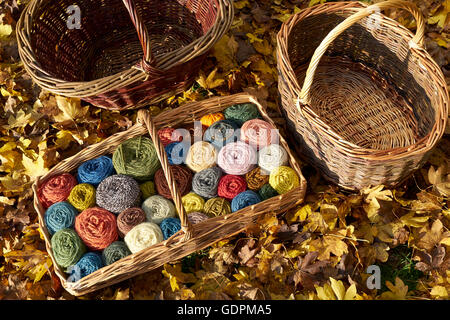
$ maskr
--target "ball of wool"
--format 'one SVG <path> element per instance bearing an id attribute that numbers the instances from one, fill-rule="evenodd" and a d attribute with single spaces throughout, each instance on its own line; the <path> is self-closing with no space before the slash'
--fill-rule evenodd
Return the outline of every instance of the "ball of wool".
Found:
<path id="1" fill-rule="evenodd" d="M 209 216 L 201 212 L 192 212 L 187 215 L 188 219 L 189 222 L 194 225 L 195 224 L 200 223 L 210 218 L 209 217 Z"/>
<path id="2" fill-rule="evenodd" d="M 114 169 L 111 158 L 106 156 L 103 156 L 87 161 L 83 163 L 78 167 L 77 174 L 77 179 L 79 183 L 87 183 L 92 185 L 96 187 L 102 180 L 111 175 L 114 174 Z"/>
<path id="3" fill-rule="evenodd" d="M 143 202 L 142 207 L 146 215 L 147 222 L 151 222 L 156 224 L 160 224 L 164 219 L 176 216 L 176 210 L 174 204 L 169 200 L 159 195 L 155 195 L 148 198 Z"/>
<path id="4" fill-rule="evenodd" d="M 213 113 L 205 115 L 202 117 L 201 117 L 200 121 L 202 125 L 208 127 L 212 125 L 214 123 L 218 121 L 223 120 L 225 119 L 224 114 L 220 112 L 216 113 Z"/>
<path id="5" fill-rule="evenodd" d="M 146 137 L 141 136 L 129 139 L 120 144 L 114 152 L 113 154 L 112 161 L 115 169 L 118 174 L 122 174 L 130 176 L 138 180 L 143 181 L 151 179 L 155 173 L 161 166 L 160 162 L 157 156 L 156 150 L 152 141 Z"/>
<path id="6" fill-rule="evenodd" d="M 229 201 L 223 198 L 217 197 L 215 198 L 209 199 L 205 204 L 204 211 L 208 216 L 212 217 L 225 215 L 231 213 L 231 207 Z"/>
<path id="7" fill-rule="evenodd" d="M 75 177 L 68 173 L 62 173 L 64 174 L 57 175 L 50 178 L 41 184 L 41 185 L 38 189 L 38 199 L 45 209 L 46 208 L 55 203 L 67 200 L 73 187 L 77 185 L 77 181 Z"/>
<path id="8" fill-rule="evenodd" d="M 222 175 L 222 170 L 218 167 L 210 167 L 212 168 L 205 169 L 196 173 L 192 180 L 192 189 L 194 192 L 202 197 L 209 199 L 217 196 L 217 192 L 219 181 Z"/>
<path id="9" fill-rule="evenodd" d="M 170 165 L 175 165 L 184 163 L 190 146 L 189 144 L 181 142 L 175 142 L 169 144 L 165 146 L 165 153 L 166 151 L 168 161 Z"/>
<path id="10" fill-rule="evenodd" d="M 251 145 L 256 149 L 260 149 L 264 147 L 273 143 L 278 143 L 278 134 L 276 128 L 266 121 L 259 119 L 254 119 L 246 122 L 242 125 L 240 132 L 240 139 L 245 142 Z"/>
<path id="11" fill-rule="evenodd" d="M 190 170 L 183 166 L 179 165 L 173 165 L 169 166 L 176 184 L 178 190 L 181 196 L 187 195 L 191 189 L 192 178 L 192 174 Z M 155 186 L 158 194 L 168 199 L 172 199 L 172 195 L 170 191 L 168 183 L 165 176 L 162 168 L 156 172 L 154 179 Z"/>
<path id="12" fill-rule="evenodd" d="M 215 147 L 211 144 L 205 141 L 198 141 L 192 145 L 189 149 L 186 159 L 186 164 L 189 168 L 195 172 L 198 172 L 205 169 L 212 167 L 216 164 L 217 156 L 217 152 Z"/>
<path id="13" fill-rule="evenodd" d="M 269 173 L 280 166 L 284 166 L 288 165 L 288 155 L 285 149 L 281 146 L 277 144 L 271 144 L 261 149 L 258 154 L 258 164 L 261 168 Z"/>
<path id="14" fill-rule="evenodd" d="M 270 186 L 270 184 L 266 183 L 258 192 L 258 193 L 262 200 L 265 200 L 273 197 L 278 195 L 278 192 Z"/>
<path id="15" fill-rule="evenodd" d="M 202 140 L 205 132 L 207 128 L 207 126 L 202 125 L 200 121 L 195 121 L 188 124 L 181 127 L 180 127 L 183 138 L 187 141 L 189 135 L 190 141 L 197 142 Z M 187 133 L 182 131 L 187 130 Z"/>
<path id="16" fill-rule="evenodd" d="M 158 130 L 158 136 L 163 146 L 167 146 L 169 144 L 174 142 L 178 142 L 182 140 L 182 137 L 176 129 L 170 127 L 166 127 Z"/>
<path id="17" fill-rule="evenodd" d="M 196 212 L 200 212 L 203 211 L 205 201 L 202 197 L 197 194 L 193 192 L 191 192 L 182 197 L 182 203 L 186 213 Z"/>
<path id="18" fill-rule="evenodd" d="M 141 191 L 142 198 L 145 199 L 151 196 L 156 194 L 155 186 L 153 181 L 147 181 L 139 185 L 139 187 Z"/>
<path id="19" fill-rule="evenodd" d="M 262 186 L 269 182 L 269 175 L 259 167 L 256 167 L 245 175 L 245 178 L 247 183 L 248 189 L 255 191 L 259 190 Z"/>
<path id="20" fill-rule="evenodd" d="M 95 187 L 91 185 L 86 183 L 82 183 L 75 186 L 71 191 L 67 201 L 73 206 L 80 212 L 88 208 L 95 206 L 96 198 L 96 192 Z"/>
<path id="21" fill-rule="evenodd" d="M 261 202 L 261 198 L 258 194 L 251 190 L 247 190 L 239 194 L 234 198 L 233 199 L 231 203 L 231 208 L 232 212 L 235 212 L 248 206 L 250 206 L 258 203 Z"/>
<path id="22" fill-rule="evenodd" d="M 75 218 L 78 212 L 72 205 L 67 202 L 59 202 L 50 206 L 46 211 L 44 217 L 45 223 L 48 230 L 51 235 L 60 230 L 68 228 L 72 228 L 74 226 Z"/>
<path id="23" fill-rule="evenodd" d="M 259 118 L 260 116 L 257 106 L 251 103 L 245 103 L 243 104 L 236 104 L 229 107 L 224 110 L 225 119 L 235 121 L 240 127 L 245 122 L 249 120 Z"/>
<path id="24" fill-rule="evenodd" d="M 269 178 L 269 182 L 272 187 L 280 194 L 286 193 L 299 186 L 299 179 L 297 174 L 293 168 L 285 166 L 280 166 L 272 171 Z"/>
<path id="25" fill-rule="evenodd" d="M 146 221 L 146 213 L 140 208 L 134 207 L 126 209 L 120 213 L 117 217 L 117 224 L 119 236 L 123 238 L 133 227 L 141 223 Z"/>
<path id="26" fill-rule="evenodd" d="M 135 253 L 154 245 L 164 240 L 162 232 L 160 228 L 157 224 L 150 222 L 145 222 L 136 226 L 128 232 L 124 239 L 127 246 L 132 253 Z"/>
<path id="27" fill-rule="evenodd" d="M 235 175 L 244 175 L 255 167 L 257 162 L 257 153 L 255 149 L 251 146 L 241 141 L 230 143 L 223 147 L 219 152 L 217 161 L 219 166 L 225 173 Z"/>
<path id="28" fill-rule="evenodd" d="M 131 254 L 131 253 L 124 241 L 115 241 L 102 251 L 102 258 L 105 264 L 105 265 L 109 265 Z"/>
<path id="29" fill-rule="evenodd" d="M 118 239 L 117 222 L 114 214 L 102 208 L 94 207 L 85 210 L 76 217 L 75 222 L 75 229 L 79 236 L 87 247 L 92 250 L 102 250 Z"/>
<path id="30" fill-rule="evenodd" d="M 239 140 L 238 131 L 236 131 L 239 127 L 237 124 L 230 120 L 222 120 L 212 124 L 205 132 L 204 136 L 204 140 L 212 143 L 215 147 L 219 149 L 231 142 L 235 142 Z"/>
<path id="31" fill-rule="evenodd" d="M 231 201 L 236 195 L 246 190 L 247 188 L 247 184 L 244 178 L 240 176 L 234 175 L 223 175 L 219 181 L 218 190 L 218 196 L 226 199 Z"/>
<path id="32" fill-rule="evenodd" d="M 169 238 L 181 229 L 181 224 L 180 219 L 176 218 L 167 218 L 162 221 L 160 225 L 161 231 L 162 231 L 164 240 L 166 240 Z"/>
<path id="33" fill-rule="evenodd" d="M 71 268 L 70 272 L 69 281 L 74 282 L 98 270 L 104 266 L 104 263 L 100 254 L 93 252 L 88 252 L 82 256 L 78 262 Z"/>
<path id="34" fill-rule="evenodd" d="M 59 266 L 63 268 L 67 268 L 77 263 L 81 256 L 86 252 L 86 248 L 84 244 L 81 239 L 75 231 L 75 230 L 66 228 L 58 231 L 52 236 L 51 240 L 51 244 L 54 257 L 56 262 Z"/>
<path id="35" fill-rule="evenodd" d="M 113 175 L 103 180 L 97 188 L 96 197 L 97 205 L 113 213 L 118 214 L 128 208 L 137 206 L 140 202 L 140 190 L 138 182 L 131 177 L 121 174 Z"/>

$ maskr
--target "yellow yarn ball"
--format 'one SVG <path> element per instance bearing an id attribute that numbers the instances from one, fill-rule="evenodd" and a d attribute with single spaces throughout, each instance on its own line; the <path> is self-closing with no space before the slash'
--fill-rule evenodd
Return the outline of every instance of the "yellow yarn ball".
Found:
<path id="1" fill-rule="evenodd" d="M 95 190 L 94 186 L 86 183 L 82 183 L 77 185 L 72 189 L 68 198 L 68 202 L 80 212 L 91 207 L 95 206 L 96 200 Z"/>
<path id="2" fill-rule="evenodd" d="M 202 197 L 197 194 L 193 192 L 191 192 L 182 197 L 182 203 L 186 213 L 197 212 L 203 212 L 205 201 Z"/>
<path id="3" fill-rule="evenodd" d="M 214 198 L 212 198 L 208 200 L 205 204 L 204 209 L 204 211 L 208 216 L 213 217 L 219 216 L 226 215 L 231 213 L 231 208 L 230 204 L 226 199 L 218 197 Z"/>
<path id="4" fill-rule="evenodd" d="M 203 116 L 200 120 L 200 121 L 204 126 L 208 127 L 214 123 L 221 120 L 224 120 L 225 118 L 223 114 L 224 113 L 217 112 L 219 113 L 213 113 Z"/>
<path id="5" fill-rule="evenodd" d="M 270 186 L 274 189 L 280 194 L 286 193 L 299 186 L 299 179 L 297 174 L 293 168 L 285 166 L 280 166 L 272 171 L 269 178 L 269 182 Z"/>

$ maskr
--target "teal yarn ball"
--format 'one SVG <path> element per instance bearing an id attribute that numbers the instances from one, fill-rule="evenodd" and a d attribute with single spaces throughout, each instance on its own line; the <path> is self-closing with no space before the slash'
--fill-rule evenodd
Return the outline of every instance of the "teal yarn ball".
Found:
<path id="1" fill-rule="evenodd" d="M 278 195 L 278 192 L 272 187 L 268 183 L 264 185 L 263 185 L 259 191 L 258 192 L 258 193 L 262 200 L 265 200 L 274 197 Z"/>
<path id="2" fill-rule="evenodd" d="M 224 110 L 224 115 L 226 120 L 230 120 L 235 122 L 238 126 L 242 126 L 243 123 L 249 120 L 260 118 L 260 114 L 258 109 L 256 105 L 251 103 L 245 103 L 243 104 L 236 104 L 229 107 Z"/>
<path id="3" fill-rule="evenodd" d="M 164 240 L 166 240 L 181 229 L 181 224 L 180 219 L 176 218 L 167 218 L 162 221 L 160 225 L 161 231 L 162 231 Z"/>
<path id="4" fill-rule="evenodd" d="M 109 246 L 103 250 L 102 255 L 103 260 L 105 264 L 105 265 L 109 265 L 131 254 L 131 252 L 128 248 L 124 241 L 116 241 L 112 243 Z"/>
<path id="5" fill-rule="evenodd" d="M 96 187 L 101 181 L 114 173 L 114 169 L 113 164 L 111 158 L 104 156 L 100 156 L 100 157 L 87 161 L 83 163 L 78 167 L 77 172 L 77 179 L 79 183 L 87 183 L 92 185 Z"/>
<path id="6" fill-rule="evenodd" d="M 71 282 L 75 282 L 88 275 L 98 270 L 104 266 L 102 258 L 100 254 L 93 252 L 89 252 L 84 254 L 80 259 L 74 266 L 70 267 L 70 272 L 69 270 L 70 275 L 68 279 Z"/>
<path id="7" fill-rule="evenodd" d="M 61 267 L 65 269 L 76 264 L 78 261 L 86 251 L 86 248 L 80 237 L 78 235 L 75 230 L 66 228 L 58 231 L 52 236 L 51 240 L 51 244 L 54 257 L 57 264 Z"/>
<path id="8" fill-rule="evenodd" d="M 226 145 L 226 144 L 231 142 L 235 142 L 239 140 L 240 133 L 238 131 L 239 126 L 233 121 L 229 120 L 221 120 L 214 123 L 205 131 L 204 136 L 204 140 L 209 142 L 219 149 Z"/>
<path id="9" fill-rule="evenodd" d="M 259 195 L 255 192 L 251 190 L 247 190 L 245 191 L 240 193 L 235 197 L 232 200 L 231 204 L 231 208 L 232 212 L 235 212 L 248 206 L 250 206 L 258 203 L 262 201 Z"/>
<path id="10" fill-rule="evenodd" d="M 60 230 L 68 228 L 73 228 L 75 222 L 75 218 L 78 213 L 77 209 L 69 203 L 64 201 L 65 202 L 58 202 L 51 205 L 46 211 L 44 216 L 44 220 L 47 228 L 50 234 L 51 235 Z"/>

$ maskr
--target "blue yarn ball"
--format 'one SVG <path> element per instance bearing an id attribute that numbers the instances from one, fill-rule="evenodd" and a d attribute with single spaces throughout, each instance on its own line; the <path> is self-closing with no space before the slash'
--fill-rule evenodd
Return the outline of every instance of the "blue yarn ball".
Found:
<path id="1" fill-rule="evenodd" d="M 234 212 L 246 207 L 249 206 L 256 204 L 262 201 L 259 195 L 255 192 L 251 190 L 247 190 L 245 191 L 240 193 L 233 198 L 231 204 L 231 208 L 232 212 Z"/>
<path id="2" fill-rule="evenodd" d="M 70 273 L 68 280 L 72 282 L 75 282 L 84 277 L 96 271 L 104 266 L 104 263 L 100 254 L 95 252 L 89 252 L 84 254 L 80 259 L 75 265 L 68 268 L 68 272 Z"/>
<path id="3" fill-rule="evenodd" d="M 176 142 L 168 144 L 165 148 L 165 151 L 167 155 L 168 161 L 170 165 L 176 165 L 184 163 L 186 157 L 189 150 L 189 144 L 181 142 Z"/>
<path id="4" fill-rule="evenodd" d="M 181 229 L 181 223 L 179 218 L 166 218 L 161 222 L 160 227 L 162 231 L 164 239 L 165 240 L 166 240 Z"/>
<path id="5" fill-rule="evenodd" d="M 110 157 L 104 156 L 100 156 L 100 157 L 87 161 L 81 164 L 78 168 L 77 175 L 77 179 L 79 183 L 87 183 L 92 185 L 96 187 L 106 178 L 114 174 L 114 169 L 112 161 Z"/>
<path id="6" fill-rule="evenodd" d="M 67 228 L 71 228 L 74 226 L 75 218 L 78 213 L 77 209 L 67 202 L 57 202 L 50 206 L 46 211 L 44 217 L 45 223 L 51 236 L 58 231 Z"/>
<path id="7" fill-rule="evenodd" d="M 229 143 L 239 141 L 240 132 L 236 131 L 239 127 L 234 121 L 228 120 L 221 120 L 214 123 L 205 131 L 204 136 L 204 140 L 210 143 L 220 150 L 224 146 Z"/>

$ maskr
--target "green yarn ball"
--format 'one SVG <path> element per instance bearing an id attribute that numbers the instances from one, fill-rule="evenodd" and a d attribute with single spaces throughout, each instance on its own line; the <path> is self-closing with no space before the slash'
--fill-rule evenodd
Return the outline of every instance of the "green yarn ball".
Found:
<path id="1" fill-rule="evenodd" d="M 63 268 L 67 268 L 76 264 L 86 251 L 86 248 L 81 239 L 78 235 L 75 230 L 66 228 L 58 231 L 52 236 L 51 241 L 52 248 L 54 257 L 58 265 Z"/>
<path id="2" fill-rule="evenodd" d="M 263 201 L 264 200 L 274 197 L 278 195 L 278 192 L 271 186 L 267 183 L 268 184 L 263 185 L 259 191 L 258 192 Z"/>
<path id="3" fill-rule="evenodd" d="M 131 253 L 124 241 L 116 241 L 112 243 L 109 246 L 103 250 L 102 255 L 103 260 L 105 264 L 105 265 L 109 265 L 131 254 Z"/>
<path id="4" fill-rule="evenodd" d="M 223 113 L 224 113 L 225 119 L 234 121 L 236 123 L 240 126 L 245 122 L 253 119 L 260 118 L 260 114 L 258 109 L 256 105 L 251 103 L 245 103 L 243 104 L 236 104 L 229 107 L 225 109 Z"/>
<path id="5" fill-rule="evenodd" d="M 156 150 L 152 141 L 146 137 L 141 136 L 129 139 L 120 144 L 114 152 L 112 157 L 112 161 L 115 169 L 118 174 L 122 174 L 130 176 L 138 180 L 143 181 L 152 179 L 155 173 L 161 166 L 160 162 L 157 156 Z"/>
<path id="6" fill-rule="evenodd" d="M 147 181 L 139 185 L 141 191 L 142 197 L 144 200 L 151 196 L 155 195 L 156 193 L 155 186 L 153 181 Z"/>

